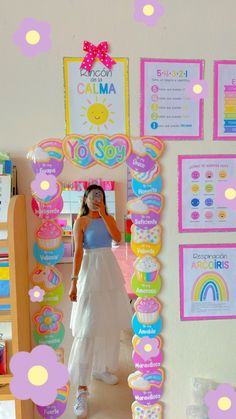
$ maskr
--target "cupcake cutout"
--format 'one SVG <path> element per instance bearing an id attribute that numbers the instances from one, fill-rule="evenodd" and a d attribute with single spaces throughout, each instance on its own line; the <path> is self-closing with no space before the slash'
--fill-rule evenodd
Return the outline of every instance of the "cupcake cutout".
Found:
<path id="1" fill-rule="evenodd" d="M 36 237 L 37 243 L 40 249 L 46 250 L 50 250 L 58 248 L 60 246 L 62 237 L 63 231 L 59 225 L 55 222 L 51 220 L 49 220 L 42 223 L 39 228 L 36 232 Z"/>
<path id="2" fill-rule="evenodd" d="M 148 298 L 150 297 L 140 298 L 140 297 L 135 301 L 134 306 L 138 320 L 140 323 L 147 324 L 151 324 L 157 322 L 159 315 L 161 307 L 161 305 L 159 301 L 154 297 Z"/>
<path id="3" fill-rule="evenodd" d="M 135 262 L 134 263 L 135 274 L 137 278 L 140 282 L 152 282 L 156 279 L 160 269 L 160 264 L 158 260 L 154 257 L 151 255 L 147 254 L 147 255 L 137 258 Z"/>
<path id="4" fill-rule="evenodd" d="M 150 282 L 141 282 L 139 281 L 134 273 L 132 276 L 131 281 L 131 287 L 133 291 L 138 297 L 143 297 L 141 298 L 155 296 L 160 292 L 161 286 L 161 278 L 159 274 L 156 279 L 154 281 Z"/>
<path id="5" fill-rule="evenodd" d="M 35 242 L 33 248 L 33 254 L 38 263 L 44 265 L 49 265 L 51 266 L 57 264 L 63 258 L 64 252 L 64 244 L 62 241 L 59 246 L 54 249 L 43 249 L 39 247 L 38 243 Z"/>
<path id="6" fill-rule="evenodd" d="M 150 338 L 154 338 L 155 337 L 161 333 L 163 324 L 162 320 L 161 315 L 159 315 L 157 321 L 154 323 L 149 323 L 151 324 L 145 323 L 141 323 L 138 319 L 136 312 L 135 312 L 132 318 L 132 323 L 131 321 L 132 328 L 135 334 L 140 337 L 149 336 Z"/>

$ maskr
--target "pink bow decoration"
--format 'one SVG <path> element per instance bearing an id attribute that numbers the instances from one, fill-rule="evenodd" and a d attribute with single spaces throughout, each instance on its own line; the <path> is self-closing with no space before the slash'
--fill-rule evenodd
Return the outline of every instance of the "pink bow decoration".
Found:
<path id="1" fill-rule="evenodd" d="M 116 64 L 116 62 L 107 54 L 108 50 L 108 43 L 105 41 L 100 43 L 96 46 L 91 43 L 87 41 L 84 41 L 83 50 L 87 52 L 86 56 L 85 56 L 81 65 L 80 68 L 84 68 L 88 71 L 90 71 L 93 65 L 96 58 L 98 58 L 104 65 L 110 69 L 111 69 L 114 64 Z"/>

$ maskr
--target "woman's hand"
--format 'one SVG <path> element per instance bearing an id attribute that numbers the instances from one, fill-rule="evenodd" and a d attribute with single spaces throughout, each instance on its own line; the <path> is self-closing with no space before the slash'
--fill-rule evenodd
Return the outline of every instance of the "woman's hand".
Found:
<path id="1" fill-rule="evenodd" d="M 72 283 L 69 291 L 69 297 L 72 302 L 76 302 L 77 300 L 77 288 L 76 283 Z"/>
<path id="2" fill-rule="evenodd" d="M 95 202 L 94 204 L 96 207 L 97 211 L 98 211 L 100 216 L 103 217 L 106 215 L 105 206 L 103 201 L 99 202 L 100 203 Z"/>

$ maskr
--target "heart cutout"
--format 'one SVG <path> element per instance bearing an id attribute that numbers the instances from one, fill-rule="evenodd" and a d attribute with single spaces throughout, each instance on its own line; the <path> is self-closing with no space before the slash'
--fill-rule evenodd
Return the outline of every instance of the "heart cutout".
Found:
<path id="1" fill-rule="evenodd" d="M 128 157 L 131 151 L 131 142 L 127 136 L 118 134 L 110 137 L 105 135 L 97 135 L 92 138 L 89 145 L 90 151 L 93 158 L 96 162 L 108 168 L 114 168 L 124 163 Z"/>
<path id="2" fill-rule="evenodd" d="M 66 158 L 75 165 L 80 167 L 86 169 L 94 165 L 95 162 L 90 152 L 89 144 L 93 135 L 89 135 L 84 137 L 80 135 L 76 134 L 72 134 L 65 137 L 63 141 L 63 151 Z"/>

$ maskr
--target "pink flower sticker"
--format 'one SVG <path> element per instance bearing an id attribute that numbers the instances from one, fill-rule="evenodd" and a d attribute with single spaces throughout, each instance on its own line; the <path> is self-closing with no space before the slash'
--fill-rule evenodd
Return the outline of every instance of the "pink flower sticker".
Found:
<path id="1" fill-rule="evenodd" d="M 49 23 L 41 21 L 31 18 L 25 18 L 21 23 L 20 27 L 13 35 L 14 42 L 19 45 L 21 49 L 23 54 L 27 56 L 33 56 L 38 54 L 44 52 L 48 51 L 51 47 L 51 42 L 50 35 L 51 29 Z"/>
<path id="2" fill-rule="evenodd" d="M 231 385 L 227 384 L 221 384 L 215 389 L 217 390 L 212 390 L 208 391 L 204 399 L 205 402 L 208 408 L 208 413 L 209 419 L 232 419 L 236 417 L 236 393 L 234 389 Z"/>
<path id="3" fill-rule="evenodd" d="M 135 0 L 134 5 L 134 17 L 136 21 L 145 23 L 145 24 L 149 26 L 155 26 L 160 17 L 164 15 L 165 11 L 163 6 L 159 1 L 155 0 Z"/>
<path id="4" fill-rule="evenodd" d="M 56 194 L 58 189 L 57 186 L 57 178 L 53 175 L 48 175 L 44 173 L 37 173 L 34 181 L 31 182 L 31 187 L 33 194 L 34 195 L 35 195 L 39 198 L 46 201 L 51 199 L 52 196 Z"/>
<path id="5" fill-rule="evenodd" d="M 160 350 L 159 349 L 159 342 L 157 339 L 153 338 L 149 338 L 148 336 L 145 336 L 139 340 L 141 341 L 136 345 L 135 350 L 142 358 L 143 359 L 146 361 L 149 359 L 158 355 Z"/>
<path id="6" fill-rule="evenodd" d="M 45 291 L 38 286 L 35 286 L 31 289 L 30 289 L 28 293 L 32 302 L 39 302 L 43 301 L 44 295 L 45 295 Z"/>
<path id="7" fill-rule="evenodd" d="M 208 85 L 206 81 L 205 80 L 201 80 L 196 79 L 192 80 L 188 84 L 186 88 L 186 92 L 189 96 L 191 98 L 197 101 L 204 98 L 208 96 Z"/>
<path id="8" fill-rule="evenodd" d="M 229 179 L 228 181 L 220 182 L 217 183 L 216 188 L 216 202 L 219 206 L 224 207 L 231 208 L 232 210 L 236 210 L 236 179 Z"/>
<path id="9" fill-rule="evenodd" d="M 57 356 L 55 351 L 50 347 L 46 345 L 39 345 L 30 352 L 18 352 L 10 359 L 10 369 L 13 375 L 13 377 L 10 383 L 10 389 L 12 393 L 17 399 L 24 400 L 31 399 L 36 404 L 40 406 L 46 406 L 54 402 L 57 396 L 57 389 L 66 385 L 69 378 L 68 368 L 57 360 Z"/>

